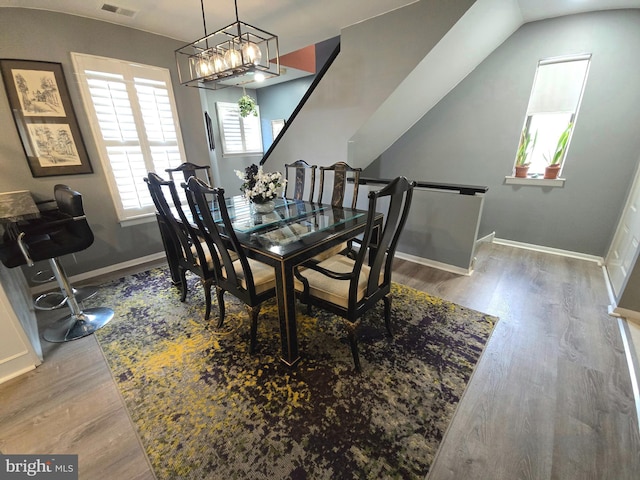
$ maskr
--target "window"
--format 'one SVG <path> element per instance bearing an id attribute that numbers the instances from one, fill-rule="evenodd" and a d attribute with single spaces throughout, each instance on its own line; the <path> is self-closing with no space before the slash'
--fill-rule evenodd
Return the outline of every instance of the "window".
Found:
<path id="1" fill-rule="evenodd" d="M 528 174 L 529 178 L 542 178 L 545 172 L 545 168 L 553 157 L 560 139 L 565 131 L 568 131 L 568 141 L 575 126 L 576 119 L 586 80 L 591 55 L 558 58 L 539 61 L 528 106 L 523 131 L 523 137 L 529 136 L 530 142 L 526 158 L 526 162 L 530 163 Z M 567 141 L 564 153 L 558 160 L 563 163 L 568 145 Z"/>
<path id="2" fill-rule="evenodd" d="M 259 107 L 256 106 L 258 115 L 256 116 L 250 114 L 244 118 L 240 116 L 240 111 L 238 103 L 216 102 L 216 106 L 219 128 L 222 141 L 222 151 L 224 156 L 255 155 L 261 155 L 263 152 L 261 125 L 259 113 Z"/>
<path id="3" fill-rule="evenodd" d="M 180 165 L 185 159 L 169 71 L 165 69 L 101 57 L 72 53 L 72 58 L 79 81 L 83 99 L 90 121 L 120 222 L 153 213 L 155 209 L 147 187 L 143 180 L 149 170 L 164 176 L 164 170 Z"/>

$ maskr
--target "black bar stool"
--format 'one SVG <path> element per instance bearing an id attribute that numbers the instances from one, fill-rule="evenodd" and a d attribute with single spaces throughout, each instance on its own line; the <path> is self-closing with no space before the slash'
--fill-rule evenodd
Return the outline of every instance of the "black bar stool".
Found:
<path id="1" fill-rule="evenodd" d="M 58 257 L 86 249 L 94 242 L 94 235 L 86 219 L 83 207 L 81 194 L 72 190 L 67 185 L 56 185 L 54 191 L 55 198 L 58 209 L 53 211 L 44 213 L 41 217 L 17 226 L 20 232 L 15 239 L 8 237 L 0 248 L 0 259 L 9 269 L 26 264 L 32 267 L 36 261 L 48 259 L 53 272 L 62 292 L 66 297 L 66 303 L 71 313 L 44 331 L 43 336 L 45 340 L 56 343 L 74 340 L 91 334 L 105 325 L 114 317 L 113 309 L 100 307 L 81 309 L 72 287 Z"/>

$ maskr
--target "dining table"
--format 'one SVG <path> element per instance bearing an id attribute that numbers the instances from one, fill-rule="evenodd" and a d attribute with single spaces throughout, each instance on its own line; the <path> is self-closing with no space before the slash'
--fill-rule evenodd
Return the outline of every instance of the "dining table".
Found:
<path id="1" fill-rule="evenodd" d="M 369 214 L 366 210 L 355 209 L 286 198 L 276 198 L 274 211 L 259 214 L 253 205 L 243 195 L 226 198 L 227 208 L 238 240 L 248 257 L 272 266 L 275 272 L 277 302 L 281 342 L 281 361 L 290 367 L 299 362 L 300 354 L 298 344 L 296 314 L 296 296 L 294 286 L 294 268 L 317 255 L 356 237 L 364 232 Z M 179 273 L 175 262 L 180 246 L 172 243 L 161 217 L 157 216 L 173 283 L 179 283 Z M 224 238 L 225 230 L 216 205 L 212 202 L 211 210 Z M 382 221 L 383 215 L 379 213 L 374 216 L 374 222 L 379 225 Z"/>

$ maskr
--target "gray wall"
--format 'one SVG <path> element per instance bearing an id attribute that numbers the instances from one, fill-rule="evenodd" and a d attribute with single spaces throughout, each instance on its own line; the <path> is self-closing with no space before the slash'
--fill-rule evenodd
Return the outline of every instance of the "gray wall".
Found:
<path id="1" fill-rule="evenodd" d="M 489 186 L 479 236 L 494 232 L 501 238 L 599 256 L 606 254 L 629 189 L 640 151 L 640 89 L 637 84 L 640 74 L 640 10 L 622 10 L 584 14 L 525 24 L 496 50 L 399 140 L 366 170 L 367 175 L 388 178 L 399 172 L 418 180 Z M 504 176 L 510 175 L 538 59 L 579 53 L 593 53 L 591 69 L 563 174 L 567 179 L 564 188 L 504 185 Z"/>
<path id="2" fill-rule="evenodd" d="M 473 4 L 475 0 L 459 0 L 444 2 L 437 0 L 422 0 L 407 6 L 343 29 L 341 33 L 341 51 L 307 102 L 267 160 L 266 167 L 272 170 L 282 168 L 283 164 L 302 158 L 311 164 L 329 165 L 339 161 L 348 161 L 348 142 L 363 124 Z"/>
<path id="3" fill-rule="evenodd" d="M 268 150 L 273 142 L 271 126 L 271 120 L 278 119 L 288 120 L 291 114 L 313 81 L 315 74 L 260 89 L 246 89 L 247 93 L 257 100 L 260 110 L 261 123 L 264 153 Z M 204 109 L 212 117 L 214 134 L 217 147 L 210 155 L 210 160 L 214 170 L 215 184 L 225 186 L 228 192 L 236 193 L 241 183 L 235 174 L 235 170 L 241 170 L 253 163 L 258 164 L 262 158 L 257 156 L 231 157 L 224 158 L 222 154 L 220 135 L 217 125 L 217 117 L 215 107 L 216 101 L 235 102 L 239 99 L 243 92 L 241 88 L 230 87 L 215 91 L 209 90 L 201 92 L 202 104 Z M 321 68 L 339 41 L 338 36 L 316 45 L 316 71 Z M 282 171 L 283 165 L 276 165 L 273 169 Z"/>
<path id="4" fill-rule="evenodd" d="M 309 76 L 263 88 L 257 90 L 257 98 L 260 109 L 264 150 L 265 154 L 273 142 L 271 126 L 271 121 L 277 119 L 284 119 L 288 121 L 291 114 L 307 91 L 316 75 L 309 75 Z"/>
<path id="5" fill-rule="evenodd" d="M 187 158 L 197 164 L 207 159 L 207 143 L 202 110 L 197 89 L 180 87 L 175 70 L 174 50 L 183 44 L 171 39 L 80 17 L 44 11 L 18 8 L 0 8 L 0 58 L 23 59 L 58 62 L 62 64 L 75 111 L 94 171 L 94 174 L 35 178 L 31 175 L 4 91 L 4 86 L 0 87 L 0 177 L 0 192 L 26 188 L 39 198 L 51 198 L 55 183 L 65 183 L 82 193 L 87 216 L 96 236 L 95 245 L 76 255 L 77 265 L 69 255 L 63 260 L 69 274 L 89 271 L 163 251 L 156 222 L 122 228 L 118 223 L 106 180 L 93 139 L 74 74 L 70 52 L 78 52 L 138 62 L 170 69 Z"/>

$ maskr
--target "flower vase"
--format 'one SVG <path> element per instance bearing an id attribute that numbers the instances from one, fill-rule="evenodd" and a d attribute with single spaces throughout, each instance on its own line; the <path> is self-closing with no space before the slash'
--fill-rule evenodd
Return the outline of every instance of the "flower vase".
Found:
<path id="1" fill-rule="evenodd" d="M 272 199 L 262 203 L 253 202 L 255 212 L 258 213 L 262 214 L 269 213 L 273 211 L 275 207 L 275 203 Z"/>

